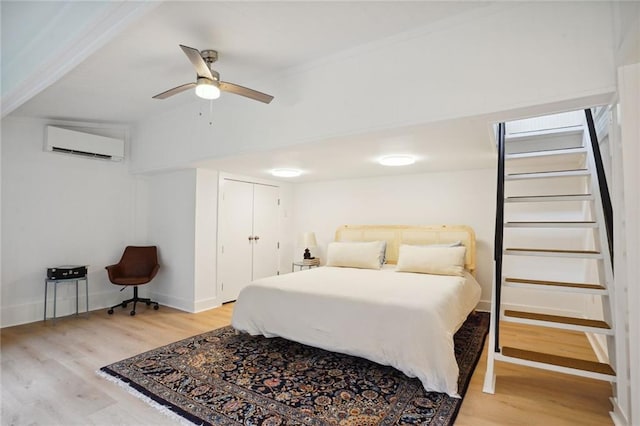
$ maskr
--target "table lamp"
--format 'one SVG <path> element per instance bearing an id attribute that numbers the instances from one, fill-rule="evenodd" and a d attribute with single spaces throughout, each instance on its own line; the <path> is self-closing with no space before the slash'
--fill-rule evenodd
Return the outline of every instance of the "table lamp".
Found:
<path id="1" fill-rule="evenodd" d="M 309 248 L 315 248 L 317 245 L 315 234 L 314 232 L 306 232 L 301 235 L 299 246 L 305 247 L 303 258 L 306 259 L 315 259 L 311 255 Z"/>

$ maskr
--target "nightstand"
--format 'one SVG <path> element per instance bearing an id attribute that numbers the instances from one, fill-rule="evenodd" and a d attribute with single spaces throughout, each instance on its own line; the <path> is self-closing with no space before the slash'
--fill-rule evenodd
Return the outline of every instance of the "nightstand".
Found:
<path id="1" fill-rule="evenodd" d="M 316 258 L 315 259 L 301 260 L 297 260 L 292 262 L 292 272 L 296 271 L 295 270 L 295 267 L 298 267 L 300 271 L 301 270 L 305 268 L 310 269 L 313 267 L 318 267 L 320 264 L 320 259 Z"/>
<path id="2" fill-rule="evenodd" d="M 68 278 L 52 278 L 46 277 L 44 281 L 45 281 L 44 315 L 45 322 L 47 318 L 47 304 L 48 288 L 49 284 L 52 284 L 54 288 L 53 305 L 53 320 L 55 321 L 56 317 L 57 299 L 57 289 L 60 284 L 71 283 L 75 283 L 76 305 L 76 315 L 79 315 L 79 306 L 78 281 L 85 281 L 86 314 L 89 315 L 89 305 L 88 282 L 88 275 L 86 271 L 84 276 L 80 276 Z"/>

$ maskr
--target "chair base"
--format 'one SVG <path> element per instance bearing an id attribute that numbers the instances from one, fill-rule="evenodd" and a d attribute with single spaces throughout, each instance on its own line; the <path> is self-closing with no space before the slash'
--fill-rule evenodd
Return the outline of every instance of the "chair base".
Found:
<path id="1" fill-rule="evenodd" d="M 129 315 L 134 316 L 136 313 L 136 306 L 138 302 L 144 302 L 147 306 L 154 305 L 153 309 L 158 310 L 160 305 L 156 302 L 148 298 L 144 298 L 138 297 L 138 287 L 134 285 L 134 294 L 133 298 L 128 299 L 121 302 L 113 306 L 108 310 L 108 314 L 111 315 L 114 313 L 114 308 L 121 306 L 122 308 L 126 308 L 129 303 L 133 302 L 133 308 Z"/>

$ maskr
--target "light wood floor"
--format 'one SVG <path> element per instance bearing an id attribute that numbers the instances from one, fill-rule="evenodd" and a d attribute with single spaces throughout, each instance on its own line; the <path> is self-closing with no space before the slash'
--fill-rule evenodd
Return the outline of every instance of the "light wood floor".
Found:
<path id="1" fill-rule="evenodd" d="M 171 420 L 116 385 L 96 375 L 95 371 L 105 365 L 162 345 L 229 324 L 233 306 L 232 304 L 198 314 L 189 314 L 165 307 L 157 311 L 143 307 L 135 317 L 130 317 L 127 310 L 117 310 L 113 316 L 106 315 L 106 310 L 92 311 L 89 316 L 72 316 L 61 319 L 1 329 L 1 425 L 170 425 Z M 609 417 L 611 388 L 608 383 L 547 372 L 509 364 L 497 363 L 496 395 L 482 394 L 487 346 L 472 379 L 457 419 L 456 425 L 612 425 Z M 585 337 L 578 333 L 549 330 L 543 333 L 531 327 L 506 323 L 502 329 L 504 344 L 542 350 L 552 348 L 553 341 L 564 341 L 566 350 L 554 352 L 596 360 Z"/>

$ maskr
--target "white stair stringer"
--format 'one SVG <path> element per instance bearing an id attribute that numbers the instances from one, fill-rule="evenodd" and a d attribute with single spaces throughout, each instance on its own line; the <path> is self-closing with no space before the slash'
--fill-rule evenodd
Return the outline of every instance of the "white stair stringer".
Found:
<path id="1" fill-rule="evenodd" d="M 496 354 L 500 355 L 494 351 L 495 343 L 495 336 L 493 331 L 495 328 L 495 322 L 501 319 L 495 315 L 495 309 L 493 309 L 497 302 L 496 299 L 495 263 L 493 269 L 493 283 L 492 287 L 493 289 L 491 297 L 491 305 L 489 330 L 489 336 L 486 371 L 482 389 L 484 393 L 495 394 L 495 386 L 496 376 L 494 370 L 494 362 Z"/>
<path id="2" fill-rule="evenodd" d="M 608 360 L 614 371 L 628 372 L 628 360 L 626 356 L 625 339 L 615 339 L 619 334 L 617 330 L 624 321 L 624 313 L 622 309 L 615 309 L 615 306 L 624 306 L 624 295 L 616 295 L 614 281 L 612 257 L 606 255 L 599 263 L 598 272 L 600 281 L 608 290 L 609 294 L 602 299 L 603 313 L 604 318 L 611 326 L 613 334 L 606 337 L 607 342 Z M 595 160 L 593 151 L 588 149 L 587 158 L 587 166 L 593 173 L 589 183 L 591 192 L 594 196 L 593 205 L 597 222 L 602 225 L 597 231 L 598 238 L 595 238 L 595 249 L 607 254 L 611 251 L 604 224 L 604 209 L 599 187 L 595 173 Z M 628 385 L 628 379 L 626 374 L 622 374 L 617 379 L 617 385 L 612 387 L 614 401 L 618 398 L 617 386 L 624 390 Z"/>

